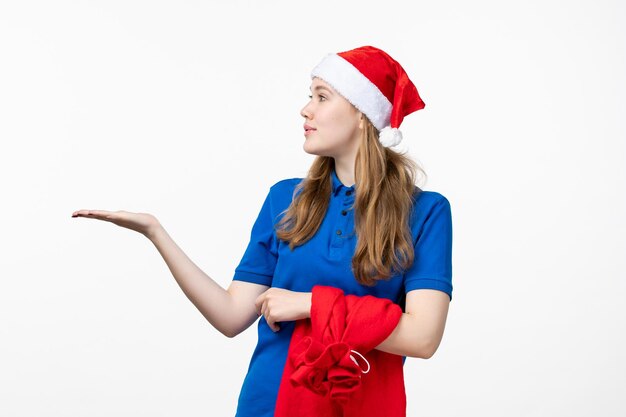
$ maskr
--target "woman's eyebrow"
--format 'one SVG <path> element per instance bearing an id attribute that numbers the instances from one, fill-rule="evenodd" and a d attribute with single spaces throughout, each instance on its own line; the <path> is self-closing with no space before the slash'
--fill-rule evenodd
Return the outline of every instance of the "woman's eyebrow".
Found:
<path id="1" fill-rule="evenodd" d="M 330 90 L 323 86 L 318 85 L 318 86 L 315 87 L 314 90 L 318 90 L 322 89 L 332 94 L 332 92 Z"/>

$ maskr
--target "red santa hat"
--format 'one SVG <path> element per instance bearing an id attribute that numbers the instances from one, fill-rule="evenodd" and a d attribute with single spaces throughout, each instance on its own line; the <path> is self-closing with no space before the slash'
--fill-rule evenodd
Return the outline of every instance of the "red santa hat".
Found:
<path id="1" fill-rule="evenodd" d="M 416 88 L 400 64 L 385 52 L 378 48 L 371 46 L 364 46 L 347 51 L 327 54 L 317 66 L 311 71 L 311 78 L 318 77 L 326 82 L 364 114 L 379 131 L 379 139 L 383 146 L 391 147 L 401 143 L 402 135 L 399 129 L 404 117 L 413 112 L 424 108 L 425 104 L 420 97 Z"/>

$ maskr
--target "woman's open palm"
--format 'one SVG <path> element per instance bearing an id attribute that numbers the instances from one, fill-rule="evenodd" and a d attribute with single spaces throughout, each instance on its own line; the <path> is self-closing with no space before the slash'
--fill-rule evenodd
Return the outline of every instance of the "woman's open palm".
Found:
<path id="1" fill-rule="evenodd" d="M 107 221 L 115 224 L 121 227 L 127 228 L 141 233 L 146 236 L 158 225 L 158 220 L 153 215 L 146 213 L 137 213 L 120 210 L 116 211 L 96 210 L 78 210 L 73 213 L 71 217 L 84 217 Z"/>

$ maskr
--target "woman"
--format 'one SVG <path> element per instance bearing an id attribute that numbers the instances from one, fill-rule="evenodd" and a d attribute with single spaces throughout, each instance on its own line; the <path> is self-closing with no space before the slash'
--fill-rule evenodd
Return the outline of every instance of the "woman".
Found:
<path id="1" fill-rule="evenodd" d="M 327 56 L 313 69 L 310 100 L 299 114 L 304 118 L 305 152 L 317 155 L 306 178 L 286 178 L 271 186 L 252 229 L 250 241 L 228 289 L 224 289 L 197 267 L 173 241 L 155 217 L 149 214 L 122 211 L 80 210 L 72 215 L 103 220 L 140 232 L 153 242 L 186 295 L 217 330 L 229 337 L 237 336 L 258 319 L 258 339 L 239 398 L 237 416 L 272 416 L 295 321 L 310 318 L 312 286 L 317 285 L 336 287 L 348 294 L 386 298 L 400 304 L 404 312 L 395 330 L 376 349 L 405 357 L 430 358 L 438 348 L 443 335 L 449 304 L 452 298 L 451 266 L 452 232 L 450 203 L 441 193 L 420 190 L 415 184 L 417 164 L 405 155 L 390 149 L 401 141 L 400 124 L 405 116 L 426 106 L 400 64 L 385 52 L 372 46 L 363 47 Z"/>

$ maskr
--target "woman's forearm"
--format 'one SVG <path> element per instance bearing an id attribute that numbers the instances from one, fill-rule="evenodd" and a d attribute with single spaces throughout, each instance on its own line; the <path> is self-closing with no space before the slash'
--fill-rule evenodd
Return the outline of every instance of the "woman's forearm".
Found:
<path id="1" fill-rule="evenodd" d="M 418 317 L 407 313 L 403 313 L 398 324 L 392 333 L 380 344 L 375 349 L 398 355 L 427 359 L 432 356 L 433 350 L 430 343 L 432 339 L 426 336 L 429 334 L 426 327 L 426 323 L 420 322 Z"/>
<path id="2" fill-rule="evenodd" d="M 180 287 L 187 297 L 213 326 L 224 335 L 231 337 L 236 326 L 236 320 L 232 297 L 228 292 L 207 275 L 196 265 L 189 258 L 175 242 L 163 227 L 160 225 L 146 235 L 158 250 Z"/>
<path id="3" fill-rule="evenodd" d="M 407 313 L 403 313 L 399 322 L 393 332 L 382 342 L 375 349 L 398 355 L 428 359 L 433 355 L 432 338 L 428 337 L 429 333 L 427 323 L 419 321 L 418 316 Z M 310 313 L 312 302 L 312 292 L 303 293 L 303 307 L 306 312 L 306 318 L 312 317 Z"/>

